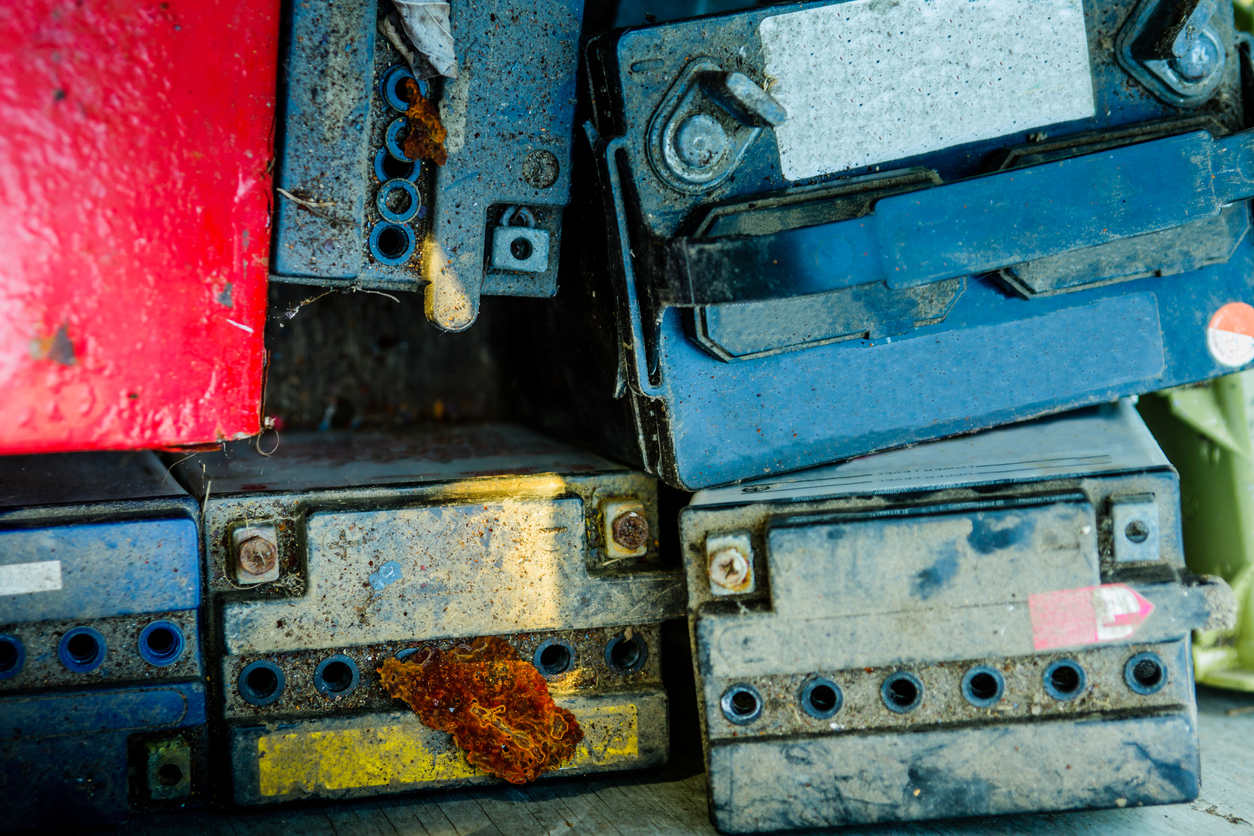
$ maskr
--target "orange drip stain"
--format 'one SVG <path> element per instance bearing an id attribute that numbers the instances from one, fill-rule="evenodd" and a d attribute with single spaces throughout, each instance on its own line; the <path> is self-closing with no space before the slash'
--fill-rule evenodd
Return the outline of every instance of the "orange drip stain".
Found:
<path id="1" fill-rule="evenodd" d="M 407 79 L 399 86 L 399 95 L 410 104 L 405 115 L 408 120 L 408 133 L 402 142 L 402 149 L 409 158 L 415 160 L 430 160 L 441 166 L 447 162 L 447 153 L 443 145 L 447 137 L 447 131 L 440 121 L 437 109 L 422 95 L 413 81 Z"/>
<path id="2" fill-rule="evenodd" d="M 584 735 L 572 713 L 554 704 L 545 679 L 531 664 L 519 659 L 515 648 L 498 637 L 486 637 L 443 651 L 434 648 L 421 650 L 404 661 L 388 658 L 378 670 L 387 693 L 407 703 L 426 726 L 451 734 L 456 745 L 466 751 L 469 763 L 514 784 L 524 784 L 571 759 Z"/>

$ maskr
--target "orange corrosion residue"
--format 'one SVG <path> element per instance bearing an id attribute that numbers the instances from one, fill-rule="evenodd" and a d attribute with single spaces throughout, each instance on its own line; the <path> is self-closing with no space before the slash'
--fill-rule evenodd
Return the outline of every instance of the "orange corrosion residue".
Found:
<path id="1" fill-rule="evenodd" d="M 430 160 L 441 166 L 447 162 L 447 152 L 443 146 L 448 133 L 441 123 L 437 109 L 422 95 L 413 81 L 406 79 L 400 86 L 399 95 L 410 103 L 405 115 L 408 120 L 408 133 L 402 142 L 402 149 L 409 158 L 415 160 Z"/>
<path id="2" fill-rule="evenodd" d="M 516 649 L 500 638 L 488 636 L 443 652 L 438 649 L 423 649 L 404 661 L 388 658 L 378 670 L 388 694 L 407 703 L 426 726 L 450 733 L 471 764 L 515 784 L 525 783 L 571 759 L 584 734 L 572 713 L 554 704 L 545 679 L 532 665 L 518 658 Z"/>

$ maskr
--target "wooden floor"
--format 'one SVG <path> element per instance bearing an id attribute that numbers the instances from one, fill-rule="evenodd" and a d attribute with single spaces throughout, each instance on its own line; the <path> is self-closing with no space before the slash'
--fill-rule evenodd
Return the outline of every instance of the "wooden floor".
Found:
<path id="1" fill-rule="evenodd" d="M 117 830 L 126 834 L 219 834 L 230 836 L 291 833 L 312 836 L 473 836 L 553 836 L 557 834 L 604 834 L 608 836 L 651 836 L 716 833 L 707 819 L 704 778 L 692 758 L 681 758 L 664 773 L 624 775 L 612 781 L 563 780 L 540 783 L 523 788 L 502 788 L 385 800 L 240 812 L 208 810 L 135 821 Z M 1204 689 L 1199 695 L 1203 772 L 1203 797 L 1193 804 L 1168 807 L 971 819 L 888 827 L 859 828 L 848 832 L 869 836 L 891 833 L 920 834 L 1230 834 L 1239 835 L 1254 832 L 1254 697 Z"/>

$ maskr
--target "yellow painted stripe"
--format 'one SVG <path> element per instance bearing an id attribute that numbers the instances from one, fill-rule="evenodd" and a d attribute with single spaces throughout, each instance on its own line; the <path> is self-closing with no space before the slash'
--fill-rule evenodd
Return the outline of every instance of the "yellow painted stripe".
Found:
<path id="1" fill-rule="evenodd" d="M 414 785 L 487 775 L 467 762 L 463 753 L 447 742 L 448 736 L 415 723 L 266 735 L 257 739 L 259 793 L 263 796 L 284 795 L 299 790 L 312 792 L 394 785 Z M 563 768 L 610 765 L 639 758 L 637 707 L 630 703 L 621 705 L 588 707 L 573 711 L 586 734 L 572 761 Z"/>

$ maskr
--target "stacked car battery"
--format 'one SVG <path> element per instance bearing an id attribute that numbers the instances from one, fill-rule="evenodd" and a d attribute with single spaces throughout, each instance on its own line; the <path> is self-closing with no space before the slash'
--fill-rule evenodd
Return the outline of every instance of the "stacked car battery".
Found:
<path id="1" fill-rule="evenodd" d="M 757 832 L 966 816 L 1179 803 L 1197 798 L 1201 779 L 1194 680 L 1254 691 L 1253 406 L 1245 368 L 1253 364 L 1254 43 L 1218 0 L 858 0 L 750 4 L 713 16 L 696 2 L 632 28 L 634 4 L 570 0 L 433 3 L 313 0 L 283 8 L 276 119 L 270 279 L 383 294 L 446 333 L 490 326 L 507 422 L 278 429 L 254 393 L 249 421 L 205 434 L 193 404 L 134 415 L 144 433 L 79 431 L 31 441 L 29 420 L 0 449 L 162 448 L 0 458 L 0 779 L 13 808 L 0 829 L 93 824 L 209 801 L 236 807 L 421 792 L 662 768 L 672 753 L 672 707 L 695 701 L 713 824 L 723 832 Z M 89 373 L 98 359 L 64 328 L 30 355 Z M 673 675 L 673 623 L 685 618 L 695 681 Z M 233 285 L 206 275 L 212 304 L 231 309 Z M 246 233 L 232 259 L 254 263 Z"/>

